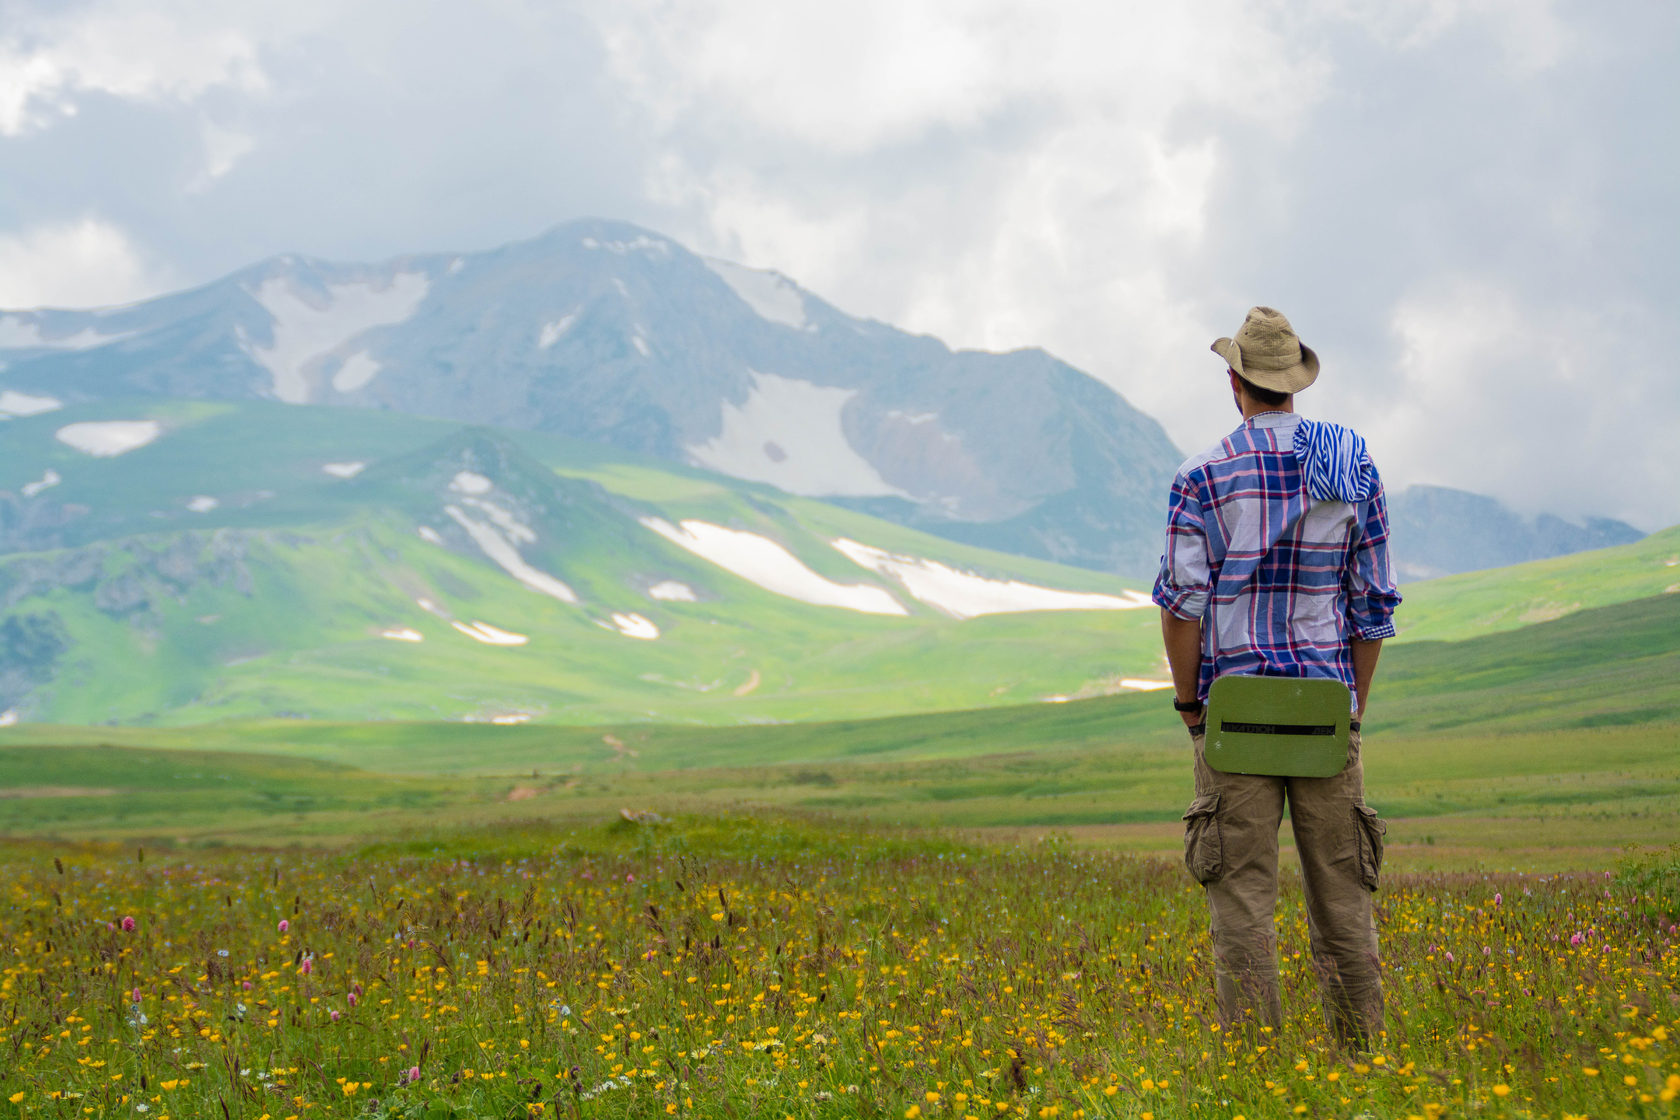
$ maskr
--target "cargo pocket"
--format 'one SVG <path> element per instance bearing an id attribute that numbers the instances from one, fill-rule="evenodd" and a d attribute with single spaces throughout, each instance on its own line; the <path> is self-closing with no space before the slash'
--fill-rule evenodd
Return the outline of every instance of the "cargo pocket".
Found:
<path id="1" fill-rule="evenodd" d="M 1205 885 L 1218 879 L 1223 874 L 1223 848 L 1217 812 L 1221 795 L 1215 792 L 1195 798 L 1184 815 L 1185 829 L 1184 847 L 1186 868 L 1197 882 Z"/>
<path id="2" fill-rule="evenodd" d="M 1364 804 L 1356 804 L 1354 808 L 1356 840 L 1358 847 L 1359 866 L 1361 883 L 1367 890 L 1374 891 L 1378 888 L 1380 870 L 1383 859 L 1387 824 L 1378 815 L 1376 809 Z"/>

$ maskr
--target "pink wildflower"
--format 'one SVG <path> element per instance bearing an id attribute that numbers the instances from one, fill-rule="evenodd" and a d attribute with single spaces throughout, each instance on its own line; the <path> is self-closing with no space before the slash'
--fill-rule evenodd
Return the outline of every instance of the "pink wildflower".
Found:
<path id="1" fill-rule="evenodd" d="M 411 1067 L 407 1072 L 406 1078 L 408 1082 L 413 1083 L 419 1081 L 420 1072 L 417 1065 Z"/>
<path id="2" fill-rule="evenodd" d="M 313 971 L 313 957 L 306 957 L 302 960 L 299 971 L 303 976 L 311 975 Z"/>
<path id="3" fill-rule="evenodd" d="M 335 1023 L 339 1021 L 340 1017 L 340 1011 L 334 1009 L 330 1011 L 330 1020 Z"/>
<path id="4" fill-rule="evenodd" d="M 286 919 L 281 919 L 278 923 L 278 932 L 283 934 L 287 932 L 289 928 L 289 921 Z"/>
<path id="5" fill-rule="evenodd" d="M 125 932 L 133 932 L 136 927 L 135 919 L 131 916 L 124 916 L 120 921 L 121 929 Z"/>

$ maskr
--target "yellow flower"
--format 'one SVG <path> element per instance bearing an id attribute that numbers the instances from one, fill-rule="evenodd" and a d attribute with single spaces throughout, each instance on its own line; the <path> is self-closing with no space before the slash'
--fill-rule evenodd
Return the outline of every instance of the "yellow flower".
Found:
<path id="1" fill-rule="evenodd" d="M 914 1120 L 921 1115 L 921 1111 L 918 1105 L 912 1104 L 904 1113 L 905 1120 Z"/>
<path id="2" fill-rule="evenodd" d="M 14 1104 L 19 1104 L 24 1098 L 26 1094 L 22 1091 L 18 1091 L 10 1096 L 8 1099 L 9 1103 Z"/>
<path id="3" fill-rule="evenodd" d="M 1502 1083 L 1494 1086 L 1492 1092 L 1497 1096 L 1502 1098 L 1508 1095 L 1511 1091 L 1508 1085 Z"/>

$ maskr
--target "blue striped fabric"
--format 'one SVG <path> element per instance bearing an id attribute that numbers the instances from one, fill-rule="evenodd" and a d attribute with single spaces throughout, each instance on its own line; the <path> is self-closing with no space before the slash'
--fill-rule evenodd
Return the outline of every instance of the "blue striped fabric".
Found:
<path id="1" fill-rule="evenodd" d="M 1362 502 L 1369 499 L 1376 487 L 1376 475 L 1363 438 L 1349 428 L 1334 424 L 1303 419 L 1297 425 L 1293 438 L 1293 451 L 1300 465 L 1310 497 L 1322 501 Z"/>

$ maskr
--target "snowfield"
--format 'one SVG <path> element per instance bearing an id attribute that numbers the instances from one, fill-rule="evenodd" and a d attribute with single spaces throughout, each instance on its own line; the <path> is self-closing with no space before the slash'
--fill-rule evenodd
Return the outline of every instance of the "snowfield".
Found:
<path id="1" fill-rule="evenodd" d="M 384 285 L 363 281 L 327 286 L 324 302 L 317 292 L 295 290 L 287 277 L 271 277 L 249 293 L 271 318 L 271 341 L 265 346 L 256 345 L 241 333 L 241 343 L 246 352 L 272 375 L 271 393 L 276 399 L 293 404 L 308 403 L 314 395 L 313 365 L 369 329 L 401 323 L 411 317 L 429 292 L 429 278 L 423 273 L 397 273 Z M 365 362 L 355 365 L 348 382 L 357 389 L 378 371 L 378 365 L 364 354 Z M 341 376 L 353 358 L 340 367 Z"/>
<path id="2" fill-rule="evenodd" d="M 593 237 L 584 237 L 580 243 L 586 249 L 605 251 L 620 255 L 636 252 L 644 252 L 652 255 L 667 256 L 671 250 L 670 244 L 663 240 L 643 235 L 639 235 L 628 241 L 615 240 L 603 242 Z"/>
<path id="3" fill-rule="evenodd" d="M 620 633 L 628 637 L 644 640 L 653 640 L 658 638 L 660 634 L 658 627 L 650 620 L 636 613 L 615 613 L 610 617 Z"/>
<path id="4" fill-rule="evenodd" d="M 136 421 L 104 421 L 78 422 L 59 429 L 55 434 L 57 439 L 75 449 L 96 457 L 114 457 L 148 445 L 161 435 L 162 427 L 156 420 Z"/>
<path id="5" fill-rule="evenodd" d="M 800 330 L 815 331 L 817 326 L 808 323 L 803 295 L 797 286 L 776 272 L 750 268 L 736 263 L 710 258 L 701 258 L 706 266 L 732 289 L 736 295 L 760 317 L 770 322 Z"/>
<path id="6" fill-rule="evenodd" d="M 477 620 L 469 625 L 456 621 L 451 622 L 452 627 L 459 632 L 484 644 L 499 646 L 522 646 L 529 642 L 529 636 L 503 630 Z"/>
<path id="7" fill-rule="evenodd" d="M 457 473 L 450 482 L 449 487 L 454 492 L 474 496 L 481 495 L 490 491 L 493 487 L 491 480 L 480 474 L 464 470 Z"/>
<path id="8" fill-rule="evenodd" d="M 322 465 L 321 470 L 329 475 L 342 479 L 348 479 L 353 478 L 364 470 L 368 464 L 364 461 L 350 461 L 352 462 L 328 463 Z"/>
<path id="9" fill-rule="evenodd" d="M 558 319 L 543 325 L 540 330 L 538 342 L 539 349 L 549 349 L 567 333 L 575 322 L 579 314 L 575 309 Z"/>
<path id="10" fill-rule="evenodd" d="M 450 505 L 445 507 L 446 514 L 465 530 L 486 556 L 531 590 L 547 595 L 569 604 L 576 604 L 579 599 L 568 585 L 556 578 L 529 565 L 519 553 L 517 545 L 506 537 L 494 525 L 476 520 L 466 514 L 459 506 Z"/>
<path id="11" fill-rule="evenodd" d="M 56 349 L 81 350 L 99 347 L 131 336 L 137 332 L 102 333 L 87 327 L 74 334 L 48 338 L 42 334 L 39 319 L 24 315 L 0 315 L 0 350 L 13 349 Z"/>
<path id="12" fill-rule="evenodd" d="M 812 570 L 782 546 L 760 535 L 696 520 L 683 520 L 679 526 L 652 517 L 640 519 L 640 523 L 673 543 L 773 593 L 807 603 L 881 615 L 908 615 L 907 609 L 885 589 L 873 585 L 836 583 Z"/>
<path id="13" fill-rule="evenodd" d="M 62 402 L 52 397 L 31 395 L 8 389 L 0 392 L 0 419 L 32 416 L 63 408 Z"/>
<path id="14" fill-rule="evenodd" d="M 647 592 L 652 599 L 663 601 L 692 602 L 698 601 L 695 593 L 691 587 L 679 581 L 671 580 L 665 580 L 652 585 Z"/>
<path id="15" fill-rule="evenodd" d="M 21 487 L 21 493 L 26 498 L 33 498 L 45 490 L 60 484 L 62 480 L 61 476 L 54 470 L 48 467 L 40 480 L 28 483 Z"/>
<path id="16" fill-rule="evenodd" d="M 380 636 L 387 639 L 412 643 L 423 642 L 424 638 L 420 633 L 410 628 L 398 628 L 381 631 Z"/>
<path id="17" fill-rule="evenodd" d="M 335 391 L 342 393 L 354 392 L 371 382 L 381 370 L 381 365 L 364 350 L 356 352 L 342 362 L 332 379 L 332 385 Z"/>
<path id="18" fill-rule="evenodd" d="M 188 501 L 186 507 L 190 512 L 199 513 L 206 513 L 214 510 L 220 505 L 219 500 L 213 496 L 199 495 Z"/>
<path id="19" fill-rule="evenodd" d="M 842 411 L 857 390 L 817 386 L 809 382 L 751 370 L 752 387 L 746 400 L 740 405 L 725 401 L 722 406 L 722 428 L 717 438 L 684 448 L 696 464 L 740 479 L 768 483 L 792 494 L 808 496 L 912 496 L 886 482 L 874 467 L 851 446 L 844 433 Z"/>
<path id="20" fill-rule="evenodd" d="M 959 620 L 989 614 L 1041 611 L 1124 610 L 1150 606 L 1149 596 L 1129 591 L 1124 596 L 1054 589 L 1012 580 L 997 580 L 954 569 L 936 561 L 892 553 L 841 537 L 831 542 L 834 548 L 862 567 L 899 582 L 912 597 Z"/>

